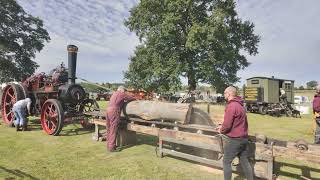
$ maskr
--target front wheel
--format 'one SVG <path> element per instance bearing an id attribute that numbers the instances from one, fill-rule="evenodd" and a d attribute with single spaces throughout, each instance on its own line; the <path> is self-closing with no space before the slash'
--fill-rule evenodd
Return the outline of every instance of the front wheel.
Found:
<path id="1" fill-rule="evenodd" d="M 64 118 L 63 109 L 61 104 L 58 100 L 54 99 L 48 99 L 43 105 L 41 111 L 41 125 L 43 129 L 47 134 L 55 136 L 59 135 L 60 131 L 62 130 Z"/>
<path id="2" fill-rule="evenodd" d="M 266 115 L 267 113 L 267 107 L 262 105 L 260 106 L 259 107 L 259 113 L 263 115 Z"/>
<path id="3" fill-rule="evenodd" d="M 287 117 L 293 117 L 292 111 L 288 108 L 286 108 L 285 112 Z"/>

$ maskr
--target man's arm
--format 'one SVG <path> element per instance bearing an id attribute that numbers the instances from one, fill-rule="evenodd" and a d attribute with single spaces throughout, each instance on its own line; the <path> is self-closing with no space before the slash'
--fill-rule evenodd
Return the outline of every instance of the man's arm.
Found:
<path id="1" fill-rule="evenodd" d="M 313 110 L 316 112 L 320 112 L 320 98 L 315 99 L 317 98 L 315 98 L 313 102 Z"/>
<path id="2" fill-rule="evenodd" d="M 223 123 L 220 130 L 220 133 L 225 134 L 226 134 L 231 131 L 231 129 L 233 124 L 235 112 L 235 109 L 232 104 L 229 104 L 225 112 L 224 119 Z"/>
<path id="3" fill-rule="evenodd" d="M 126 93 L 125 97 L 125 101 L 127 101 L 127 102 L 136 100 L 136 98 L 134 96 L 128 95 Z"/>
<path id="4" fill-rule="evenodd" d="M 28 114 L 31 115 L 31 102 L 28 102 L 27 105 Z"/>

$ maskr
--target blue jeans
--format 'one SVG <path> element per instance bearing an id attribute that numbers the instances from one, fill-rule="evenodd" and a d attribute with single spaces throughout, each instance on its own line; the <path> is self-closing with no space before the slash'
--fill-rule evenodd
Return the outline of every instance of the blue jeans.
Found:
<path id="1" fill-rule="evenodd" d="M 11 109 L 13 110 L 15 118 L 16 118 L 16 121 L 13 123 L 16 125 L 20 125 L 20 126 L 24 125 L 24 124 L 26 121 L 26 113 L 24 108 L 15 108 Z"/>
<path id="2" fill-rule="evenodd" d="M 316 144 L 320 144 L 320 118 L 316 118 L 315 122 L 316 121 L 315 135 L 314 140 L 315 145 Z"/>
<path id="3" fill-rule="evenodd" d="M 248 160 L 248 139 L 246 138 L 227 138 L 227 141 L 224 148 L 223 166 L 224 176 L 224 180 L 231 180 L 232 172 L 232 170 L 231 165 L 234 158 L 238 156 L 240 160 L 240 164 L 242 168 L 244 173 L 248 180 L 253 180 L 253 170 Z"/>

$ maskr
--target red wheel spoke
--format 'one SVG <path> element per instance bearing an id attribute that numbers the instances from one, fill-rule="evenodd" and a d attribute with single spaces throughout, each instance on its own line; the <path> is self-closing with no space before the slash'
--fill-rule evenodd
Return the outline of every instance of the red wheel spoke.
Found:
<path id="1" fill-rule="evenodd" d="M 54 112 L 55 113 L 50 115 L 52 116 L 50 117 L 55 118 L 58 116 L 57 112 Z"/>
<path id="2" fill-rule="evenodd" d="M 55 128 L 56 130 L 56 125 L 52 120 L 51 122 L 53 131 Z"/>
<path id="3" fill-rule="evenodd" d="M 11 111 L 10 110 L 7 114 L 7 118 L 11 115 L 12 118 L 13 116 L 13 112 Z"/>
<path id="4" fill-rule="evenodd" d="M 51 113 L 52 109 L 52 107 L 48 106 L 49 113 Z"/>
<path id="5" fill-rule="evenodd" d="M 48 129 L 50 129 L 50 121 L 49 119 L 46 123 Z"/>
<path id="6" fill-rule="evenodd" d="M 45 119 L 48 119 L 49 115 L 50 116 L 48 112 L 45 112 Z"/>
<path id="7" fill-rule="evenodd" d="M 8 113 L 6 114 L 8 115 L 6 115 L 9 120 L 9 116 L 12 114 Z"/>
<path id="8" fill-rule="evenodd" d="M 11 98 L 12 99 L 15 97 L 9 93 L 8 94 Z"/>

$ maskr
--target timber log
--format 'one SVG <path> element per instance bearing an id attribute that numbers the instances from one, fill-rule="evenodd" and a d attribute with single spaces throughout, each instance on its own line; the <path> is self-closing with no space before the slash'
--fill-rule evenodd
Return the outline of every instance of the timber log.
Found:
<path id="1" fill-rule="evenodd" d="M 214 126 L 213 122 L 207 113 L 198 108 L 193 108 L 192 104 L 182 103 L 173 103 L 154 101 L 149 101 L 144 100 L 140 101 L 133 101 L 128 103 L 124 109 L 124 114 L 129 117 L 139 118 L 147 121 L 162 120 L 182 124 L 192 124 L 205 125 Z"/>

